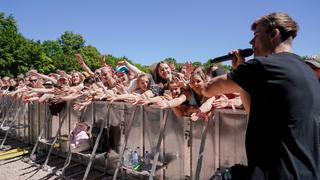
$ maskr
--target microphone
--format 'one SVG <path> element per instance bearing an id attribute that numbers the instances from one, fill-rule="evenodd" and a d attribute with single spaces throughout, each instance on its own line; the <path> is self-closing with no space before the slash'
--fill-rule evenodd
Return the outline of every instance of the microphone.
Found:
<path id="1" fill-rule="evenodd" d="M 216 63 L 223 62 L 229 60 L 230 60 L 235 57 L 237 56 L 233 53 L 231 54 L 230 54 L 214 58 L 215 59 L 210 59 L 208 60 L 212 63 Z M 253 53 L 253 50 L 250 48 L 246 49 L 238 49 L 241 56 L 245 58 L 245 57 L 249 57 L 249 56 L 253 55 L 254 51 Z"/>

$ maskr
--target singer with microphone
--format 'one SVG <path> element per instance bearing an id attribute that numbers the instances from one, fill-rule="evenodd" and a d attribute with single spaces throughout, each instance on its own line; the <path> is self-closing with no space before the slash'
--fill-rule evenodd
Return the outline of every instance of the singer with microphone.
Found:
<path id="1" fill-rule="evenodd" d="M 242 98 L 246 97 L 249 116 L 248 124 L 246 134 L 246 148 L 248 163 L 248 179 L 260 180 L 267 179 L 271 180 L 286 179 L 306 180 L 320 180 L 320 156 L 319 145 L 320 115 L 320 87 L 319 83 L 313 83 L 317 81 L 314 72 L 303 62 L 299 56 L 293 53 L 292 48 L 292 41 L 296 37 L 298 29 L 298 25 L 287 13 L 272 13 L 261 17 L 252 24 L 251 28 L 254 33 L 254 38 L 250 41 L 254 54 L 254 58 L 245 62 L 243 57 L 251 53 L 244 54 L 244 50 L 232 51 L 234 69 L 230 73 L 212 79 L 203 90 L 203 95 L 209 97 L 223 93 L 242 92 Z M 232 57 L 222 57 L 218 60 L 232 58 Z"/>

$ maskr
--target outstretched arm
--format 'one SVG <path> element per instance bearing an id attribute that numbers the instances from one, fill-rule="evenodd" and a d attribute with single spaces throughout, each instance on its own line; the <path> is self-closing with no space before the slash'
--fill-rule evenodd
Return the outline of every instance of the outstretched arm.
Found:
<path id="1" fill-rule="evenodd" d="M 57 80 L 46 75 L 39 73 L 35 70 L 31 70 L 30 72 L 35 76 L 39 77 L 48 81 L 50 81 L 55 84 L 57 84 Z"/>
<path id="2" fill-rule="evenodd" d="M 199 110 L 196 110 L 198 111 L 192 114 L 191 115 L 191 120 L 195 121 L 199 119 L 201 117 L 206 117 L 208 112 L 210 112 L 213 106 L 213 103 L 215 99 L 215 96 L 214 96 L 210 98 L 199 107 Z"/>
<path id="3" fill-rule="evenodd" d="M 144 72 L 143 72 L 135 66 L 131 64 L 127 61 L 120 61 L 119 60 L 118 65 L 124 65 L 132 72 L 139 75 L 140 74 L 144 74 Z"/>
<path id="4" fill-rule="evenodd" d="M 210 80 L 202 92 L 204 96 L 209 97 L 215 96 L 221 94 L 226 94 L 230 93 L 239 92 L 242 90 L 244 91 L 240 86 L 227 77 L 227 74 L 226 74 L 214 78 Z"/>
<path id="5" fill-rule="evenodd" d="M 186 97 L 184 94 L 180 95 L 179 97 L 172 99 L 168 101 L 169 100 L 163 100 L 158 103 L 158 105 L 162 108 L 173 108 L 179 106 L 186 101 L 187 98 Z"/>
<path id="6" fill-rule="evenodd" d="M 92 76 L 94 75 L 94 71 L 93 73 L 92 71 L 85 63 L 80 53 L 77 53 L 76 55 L 76 59 L 79 64 L 83 69 L 84 70 Z"/>

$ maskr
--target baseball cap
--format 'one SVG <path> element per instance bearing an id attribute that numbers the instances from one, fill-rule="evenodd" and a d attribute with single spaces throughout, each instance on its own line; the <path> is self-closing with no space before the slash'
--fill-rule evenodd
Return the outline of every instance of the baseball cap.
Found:
<path id="1" fill-rule="evenodd" d="M 42 85 L 49 86 L 53 86 L 54 85 L 52 81 L 47 81 Z"/>
<path id="2" fill-rule="evenodd" d="M 320 68 L 320 56 L 314 55 L 310 56 L 308 56 L 305 58 L 305 62 L 313 65 L 317 67 L 318 68 Z"/>
<path id="3" fill-rule="evenodd" d="M 128 73 L 129 71 L 127 67 L 123 65 L 119 66 L 117 66 L 115 70 L 116 70 L 116 72 Z"/>

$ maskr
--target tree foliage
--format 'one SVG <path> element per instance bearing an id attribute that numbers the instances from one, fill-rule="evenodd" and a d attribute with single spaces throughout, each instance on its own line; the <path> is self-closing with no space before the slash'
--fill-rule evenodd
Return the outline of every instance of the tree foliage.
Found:
<path id="1" fill-rule="evenodd" d="M 81 53 L 87 65 L 93 70 L 94 70 L 100 67 L 100 61 L 103 55 L 94 46 L 86 45 L 84 37 L 82 35 L 74 33 L 70 31 L 66 31 L 59 37 L 55 40 L 46 40 L 42 42 L 28 39 L 19 33 L 18 27 L 16 21 L 13 16 L 5 16 L 5 14 L 0 12 L 0 76 L 8 75 L 11 76 L 16 76 L 19 74 L 24 73 L 32 69 L 36 69 L 42 73 L 49 73 L 59 69 L 69 72 L 73 70 L 83 71 L 74 58 L 76 53 Z M 132 63 L 134 62 L 126 57 L 116 57 L 108 53 L 105 57 L 105 62 L 113 67 L 116 67 L 117 63 L 122 60 L 128 61 L 133 64 L 141 70 L 145 72 L 149 72 L 149 67 L 140 64 Z M 182 63 L 177 63 L 176 58 L 169 57 L 164 59 L 164 61 L 174 64 L 177 70 L 180 70 Z M 207 69 L 212 65 L 209 61 L 203 64 L 198 61 L 193 61 L 193 65 L 196 67 L 202 65 Z M 223 65 L 219 65 L 226 69 L 230 69 L 230 66 Z"/>
<path id="2" fill-rule="evenodd" d="M 0 13 L 0 65 L 1 69 L 0 71 L 0 75 L 6 75 L 15 76 L 18 74 L 27 72 L 30 68 L 36 68 L 43 72 L 48 72 L 52 70 L 51 62 L 50 58 L 48 58 L 43 49 L 41 43 L 26 39 L 18 32 L 18 28 L 16 22 L 12 16 L 5 17 L 4 13 Z"/>

